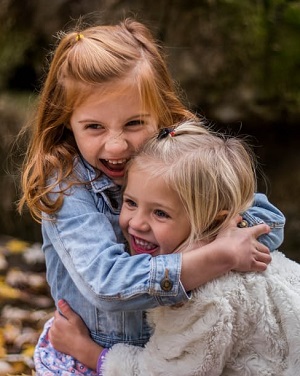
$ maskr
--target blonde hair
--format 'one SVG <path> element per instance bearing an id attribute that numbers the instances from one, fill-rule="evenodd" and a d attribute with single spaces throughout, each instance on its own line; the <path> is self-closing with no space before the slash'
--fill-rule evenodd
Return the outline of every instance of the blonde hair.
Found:
<path id="1" fill-rule="evenodd" d="M 32 127 L 31 139 L 23 165 L 22 182 L 23 195 L 19 203 L 20 212 L 26 203 L 32 215 L 37 220 L 41 219 L 41 212 L 50 214 L 56 212 L 62 204 L 64 191 L 73 184 L 78 183 L 72 174 L 74 157 L 78 152 L 76 144 L 71 131 L 67 128 L 74 108 L 90 94 L 95 87 L 99 88 L 109 83 L 116 83 L 129 77 L 131 83 L 137 85 L 143 105 L 156 117 L 159 125 L 163 127 L 172 124 L 192 115 L 181 102 L 177 94 L 160 48 L 147 27 L 131 19 L 127 19 L 116 25 L 88 27 L 84 30 L 60 33 L 58 45 L 54 53 L 44 85 L 40 96 L 36 114 Z M 67 178 L 69 179 L 68 187 L 60 192 L 56 200 L 51 199 L 49 193 L 61 182 Z M 56 176 L 55 181 L 51 185 L 47 185 L 48 178 Z"/>
<path id="2" fill-rule="evenodd" d="M 139 170 L 147 171 L 147 176 L 153 177 L 162 176 L 167 185 L 177 193 L 190 219 L 191 233 L 187 243 L 191 244 L 200 240 L 210 241 L 214 238 L 222 227 L 227 225 L 231 219 L 251 206 L 253 200 L 256 187 L 255 160 L 252 152 L 248 145 L 241 139 L 211 132 L 205 128 L 203 123 L 190 120 L 179 125 L 171 132 L 167 131 L 164 137 L 153 138 L 146 143 L 132 161 L 129 167 L 133 165 Z"/>

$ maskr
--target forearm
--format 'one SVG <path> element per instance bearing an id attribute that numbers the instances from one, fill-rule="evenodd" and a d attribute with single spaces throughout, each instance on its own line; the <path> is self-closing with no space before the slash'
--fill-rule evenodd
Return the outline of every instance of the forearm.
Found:
<path id="1" fill-rule="evenodd" d="M 186 291 L 190 291 L 230 271 L 234 266 L 233 258 L 225 251 L 220 251 L 219 249 L 215 249 L 215 244 L 211 243 L 199 249 L 196 249 L 183 254 L 182 259 L 181 281 Z"/>
<path id="2" fill-rule="evenodd" d="M 266 224 L 259 225 L 247 228 L 239 228 L 235 225 L 230 227 L 219 233 L 218 237 L 212 242 L 199 248 L 193 250 L 182 255 L 181 281 L 187 292 L 202 285 L 232 270 L 243 272 L 252 271 L 264 271 L 271 260 L 269 249 L 256 239 L 263 234 L 267 233 L 271 230 Z"/>
<path id="3" fill-rule="evenodd" d="M 47 264 L 66 269 L 66 277 L 78 290 L 81 294 L 87 298 L 92 305 L 104 311 L 129 311 L 152 308 L 161 305 L 172 305 L 186 300 L 187 296 L 180 282 L 181 258 L 176 255 L 164 255 L 156 257 L 154 261 L 151 256 L 146 254 L 131 257 L 124 249 L 122 245 L 114 243 L 115 239 L 107 240 L 105 245 L 99 246 L 101 235 L 105 233 L 105 229 L 93 232 L 98 233 L 84 245 L 78 239 L 76 230 L 63 230 L 61 221 L 54 223 L 45 223 L 43 227 L 44 239 L 44 248 Z M 48 272 L 48 281 L 52 288 L 53 297 L 55 301 L 62 297 L 70 301 L 65 284 L 57 285 L 57 274 Z M 163 291 L 160 283 L 167 268 L 173 283 L 172 291 Z M 85 218 L 92 228 L 92 223 L 96 221 L 92 215 L 81 216 L 81 220 Z"/>

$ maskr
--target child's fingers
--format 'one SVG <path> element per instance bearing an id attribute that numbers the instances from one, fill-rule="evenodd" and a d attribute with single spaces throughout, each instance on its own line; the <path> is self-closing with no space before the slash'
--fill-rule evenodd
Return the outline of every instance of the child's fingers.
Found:
<path id="1" fill-rule="evenodd" d="M 250 232 L 255 238 L 257 238 L 262 235 L 270 232 L 270 227 L 266 224 L 262 223 L 264 224 L 258 224 L 254 226 L 244 228 L 243 230 L 246 230 Z M 233 218 L 232 218 L 227 227 L 234 227 L 238 226 L 241 222 L 242 221 L 242 217 L 239 215 L 238 215 Z"/>
<path id="2" fill-rule="evenodd" d="M 61 315 L 59 311 L 57 309 L 54 314 L 54 316 L 55 320 L 59 319 Z"/>
<path id="3" fill-rule="evenodd" d="M 269 264 L 263 263 L 265 262 L 260 262 L 256 261 L 254 266 L 253 267 L 253 271 L 261 272 L 266 270 L 268 265 Z"/>
<path id="4" fill-rule="evenodd" d="M 270 252 L 269 248 L 265 245 L 261 243 L 257 240 L 256 239 L 255 247 L 259 255 L 260 254 L 265 254 L 269 255 L 270 253 Z"/>
<path id="5" fill-rule="evenodd" d="M 257 238 L 262 235 L 270 232 L 270 227 L 268 225 L 264 224 L 260 224 L 247 228 L 251 231 L 255 238 Z"/>
<path id="6" fill-rule="evenodd" d="M 255 256 L 256 263 L 257 262 L 261 262 L 267 265 L 268 264 L 270 263 L 272 259 L 269 251 L 267 247 L 266 246 L 267 252 L 265 252 L 258 250 Z"/>
<path id="7" fill-rule="evenodd" d="M 61 298 L 58 302 L 58 307 L 62 315 L 68 320 L 72 319 L 72 318 L 75 314 L 74 312 L 66 301 L 62 299 Z"/>
<path id="8" fill-rule="evenodd" d="M 63 328 L 65 328 L 67 323 L 62 321 L 65 319 L 67 320 L 69 329 L 72 330 L 75 328 L 83 332 L 84 332 L 88 331 L 83 321 L 79 315 L 75 312 L 73 310 L 70 306 L 64 299 L 58 301 L 58 307 L 61 311 L 60 318 L 57 319 L 57 323 L 60 325 L 63 325 Z"/>

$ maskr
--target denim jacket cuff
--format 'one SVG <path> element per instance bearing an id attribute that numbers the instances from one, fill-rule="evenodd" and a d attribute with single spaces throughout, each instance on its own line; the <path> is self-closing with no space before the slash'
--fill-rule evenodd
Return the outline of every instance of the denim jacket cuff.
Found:
<path id="1" fill-rule="evenodd" d="M 180 279 L 182 260 L 182 254 L 177 253 L 175 254 L 158 256 L 152 258 L 151 262 L 150 285 L 150 289 L 153 294 L 157 296 L 157 299 L 160 305 L 171 305 L 179 303 L 185 301 L 189 299 L 189 295 L 185 291 Z"/>

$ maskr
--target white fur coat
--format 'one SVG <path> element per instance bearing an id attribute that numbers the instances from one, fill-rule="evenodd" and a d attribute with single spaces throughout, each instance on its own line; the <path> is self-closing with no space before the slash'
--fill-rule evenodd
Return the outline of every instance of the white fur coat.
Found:
<path id="1" fill-rule="evenodd" d="M 300 376 L 300 265 L 288 259 L 281 252 L 273 252 L 271 264 L 264 273 L 237 273 L 233 272 L 213 281 L 194 291 L 192 299 L 181 307 L 160 307 L 150 311 L 147 317 L 155 330 L 145 349 L 122 344 L 115 345 L 107 354 L 104 364 L 104 376 L 220 376 Z"/>

